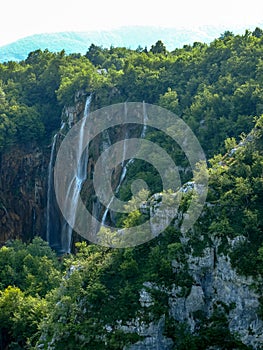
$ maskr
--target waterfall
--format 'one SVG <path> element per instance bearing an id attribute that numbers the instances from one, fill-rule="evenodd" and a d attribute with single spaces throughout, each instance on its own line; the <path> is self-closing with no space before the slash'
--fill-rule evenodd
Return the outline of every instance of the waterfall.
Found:
<path id="1" fill-rule="evenodd" d="M 122 166 L 122 170 L 119 182 L 116 188 L 115 193 L 117 195 L 123 182 L 126 176 L 128 167 L 134 160 L 133 158 L 129 159 L 129 160 L 125 165 L 125 158 L 126 154 L 127 144 L 126 140 L 128 135 L 126 133 L 125 138 L 125 139 L 123 143 L 123 156 L 121 166 Z M 141 139 L 145 138 L 146 133 L 147 129 L 147 122 L 146 124 L 147 118 L 148 120 L 145 104 L 143 101 L 143 126 L 140 137 Z M 106 219 L 110 209 L 110 207 L 114 199 L 115 195 L 113 195 L 108 204 L 104 213 L 102 217 L 101 224 L 103 226 L 105 226 Z M 127 113 L 126 104 L 125 106 L 125 113 Z"/>
<path id="2" fill-rule="evenodd" d="M 66 197 L 65 206 L 69 218 L 71 223 L 75 222 L 79 197 L 81 192 L 82 186 L 85 181 L 87 177 L 88 152 L 86 148 L 81 155 L 81 153 L 84 145 L 83 144 L 85 128 L 86 121 L 88 116 L 91 99 L 91 94 L 86 101 L 84 112 L 84 116 L 82 120 L 80 128 L 78 149 L 76 151 L 76 158 L 80 159 L 77 167 L 75 175 L 72 180 L 68 189 Z M 71 249 L 73 228 L 65 221 L 62 226 L 61 235 L 61 249 L 63 252 L 70 253 Z"/>
<path id="3" fill-rule="evenodd" d="M 140 138 L 143 139 L 145 138 L 147 129 L 147 123 L 146 123 L 148 119 L 145 103 L 143 100 L 143 126 Z"/>
<path id="4" fill-rule="evenodd" d="M 46 239 L 52 248 L 54 249 L 59 253 L 69 253 L 71 250 L 72 229 L 65 219 L 62 216 L 57 204 L 54 186 L 54 169 L 57 145 L 59 142 L 59 136 L 63 135 L 62 131 L 66 124 L 63 121 L 59 132 L 53 136 L 50 158 L 48 169 L 48 178 L 47 201 L 47 214 L 46 235 Z M 76 153 L 80 160 L 77 168 L 75 177 L 72 180 L 68 192 L 66 203 L 67 209 L 71 218 L 73 218 L 73 223 L 75 218 L 77 207 L 77 200 L 80 193 L 83 182 L 87 179 L 87 169 L 88 155 L 86 149 L 80 157 L 81 150 L 83 146 L 84 132 L 85 123 L 89 112 L 89 108 L 91 100 L 91 95 L 86 100 L 84 112 L 84 116 L 81 123 L 78 147 L 77 146 Z"/>
<path id="5" fill-rule="evenodd" d="M 65 126 L 65 122 L 62 122 L 59 132 L 54 135 L 51 148 L 50 161 L 49 160 L 48 173 L 47 203 L 46 220 L 46 239 L 50 246 L 54 249 L 60 251 L 60 236 L 59 234 L 61 225 L 60 218 L 60 211 L 57 204 L 54 188 L 54 166 L 55 162 L 56 154 L 57 143 L 60 135 L 64 135 L 62 132 Z"/>
<path id="6" fill-rule="evenodd" d="M 108 206 L 107 206 L 102 218 L 101 222 L 102 226 L 104 226 L 106 221 L 107 216 L 109 211 L 109 208 L 114 198 L 114 196 L 111 197 L 113 198 L 111 198 L 109 203 Z"/>
<path id="7" fill-rule="evenodd" d="M 55 151 L 57 139 L 58 134 L 55 134 L 53 138 L 53 142 L 52 143 L 50 159 L 48 169 L 48 181 L 47 202 L 47 218 L 46 235 L 46 239 L 49 244 L 51 243 L 51 232 L 52 212 L 52 206 L 54 199 L 54 187 L 53 170 L 55 154 Z"/>

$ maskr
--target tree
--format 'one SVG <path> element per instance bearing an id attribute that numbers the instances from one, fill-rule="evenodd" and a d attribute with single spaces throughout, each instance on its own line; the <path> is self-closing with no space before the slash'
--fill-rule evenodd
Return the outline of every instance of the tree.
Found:
<path id="1" fill-rule="evenodd" d="M 176 114 L 180 114 L 180 108 L 179 103 L 178 96 L 176 91 L 171 89 L 172 88 L 168 88 L 168 90 L 165 94 L 160 96 L 159 103 L 160 106 L 169 110 Z"/>
<path id="2" fill-rule="evenodd" d="M 231 31 L 228 30 L 226 31 L 222 34 L 221 34 L 220 38 L 221 40 L 228 39 L 234 37 L 234 33 Z"/>
<path id="3" fill-rule="evenodd" d="M 161 40 L 158 40 L 155 44 L 151 46 L 150 52 L 152 52 L 154 54 L 164 54 L 164 56 L 167 52 L 165 45 L 163 44 Z"/>
<path id="4" fill-rule="evenodd" d="M 107 54 L 107 50 L 102 48 L 101 46 L 98 46 L 92 43 L 89 48 L 85 56 L 87 58 L 96 66 L 102 66 L 108 55 Z"/>
<path id="5" fill-rule="evenodd" d="M 254 31 L 253 30 L 252 35 L 258 38 L 261 38 L 263 35 L 263 30 L 258 27 L 256 27 Z"/>
<path id="6" fill-rule="evenodd" d="M 29 341 L 33 345 L 38 337 L 38 326 L 40 322 L 46 315 L 46 301 L 43 299 L 26 296 L 19 288 L 10 286 L 3 291 L 0 291 L 0 342 L 1 348 L 5 348 L 6 346 L 11 344 L 17 348 L 24 348 Z"/>
<path id="7" fill-rule="evenodd" d="M 10 246 L 5 246 L 0 249 L 0 262 L 1 266 L 0 277 L 0 289 L 6 288 L 10 285 L 14 285 L 19 288 L 24 292 L 33 296 L 39 295 L 44 296 L 52 289 L 59 285 L 60 277 L 60 268 L 55 254 L 48 245 L 48 244 L 41 239 L 37 237 L 28 245 L 23 244 L 21 241 L 15 241 L 8 245 Z"/>

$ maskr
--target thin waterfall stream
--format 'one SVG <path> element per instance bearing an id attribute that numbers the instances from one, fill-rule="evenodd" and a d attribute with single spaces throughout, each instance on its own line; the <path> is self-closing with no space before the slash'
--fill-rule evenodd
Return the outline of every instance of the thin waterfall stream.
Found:
<path id="1" fill-rule="evenodd" d="M 46 237 L 47 240 L 50 244 L 51 224 L 52 219 L 51 215 L 51 211 L 52 201 L 53 197 L 51 193 L 53 189 L 54 185 L 53 174 L 53 170 L 55 153 L 55 149 L 57 140 L 57 135 L 59 134 L 55 134 L 53 140 L 51 150 L 50 160 L 48 168 L 48 182 L 47 201 L 47 218 Z"/>
<path id="2" fill-rule="evenodd" d="M 122 170 L 119 182 L 116 188 L 115 193 L 111 198 L 108 204 L 102 217 L 101 224 L 103 226 L 105 226 L 108 214 L 110 210 L 110 207 L 114 199 L 116 194 L 118 194 L 118 193 L 123 182 L 126 176 L 128 167 L 134 160 L 133 158 L 129 159 L 129 160 L 125 165 L 126 150 L 126 146 L 127 134 L 123 143 L 123 157 L 121 165 L 122 166 Z M 143 126 L 142 131 L 140 137 L 141 139 L 145 138 L 146 133 L 147 129 L 147 124 L 146 122 L 148 117 L 147 116 L 146 107 L 144 101 L 143 103 Z"/>
<path id="3" fill-rule="evenodd" d="M 72 180 L 68 190 L 65 203 L 65 207 L 68 213 L 68 217 L 70 218 L 70 222 L 73 223 L 75 222 L 77 209 L 78 205 L 78 200 L 81 192 L 82 186 L 85 181 L 87 177 L 88 154 L 88 150 L 86 148 L 81 155 L 83 147 L 84 134 L 86 121 L 89 113 L 89 109 L 91 101 L 91 94 L 86 100 L 83 119 L 82 118 L 80 129 L 78 149 L 76 151 L 76 157 L 80 159 L 78 164 L 76 173 Z M 65 221 L 62 228 L 61 236 L 61 240 L 62 250 L 67 253 L 70 253 L 71 249 L 73 228 L 69 223 Z"/>
<path id="4" fill-rule="evenodd" d="M 53 174 L 55 160 L 56 156 L 56 148 L 59 134 L 63 129 L 65 127 L 65 123 L 63 121 L 60 128 L 60 131 L 54 135 L 51 148 L 50 159 L 48 169 L 48 178 L 47 201 L 47 206 L 46 223 L 47 221 L 46 228 L 46 239 L 48 243 L 52 246 L 56 245 L 59 243 L 54 238 L 53 234 L 56 229 L 58 229 L 56 214 L 56 211 L 52 210 L 56 207 L 56 199 L 54 193 L 54 176 L 53 178 L 54 172 Z"/>
<path id="5" fill-rule="evenodd" d="M 54 167 L 56 152 L 56 146 L 58 137 L 58 133 L 54 136 L 52 145 L 49 165 L 48 170 L 48 180 L 47 203 L 47 221 L 46 238 L 50 245 L 60 253 L 62 254 L 71 252 L 73 227 L 63 218 L 61 223 L 61 216 L 57 207 L 54 189 Z M 83 119 L 81 121 L 79 140 L 78 146 L 76 150 L 76 157 L 80 159 L 74 176 L 69 187 L 66 198 L 65 205 L 71 223 L 75 222 L 78 200 L 81 192 L 82 186 L 87 177 L 87 168 L 89 155 L 87 149 L 81 154 L 83 147 L 85 126 L 89 111 L 91 100 L 91 94 L 86 100 Z"/>

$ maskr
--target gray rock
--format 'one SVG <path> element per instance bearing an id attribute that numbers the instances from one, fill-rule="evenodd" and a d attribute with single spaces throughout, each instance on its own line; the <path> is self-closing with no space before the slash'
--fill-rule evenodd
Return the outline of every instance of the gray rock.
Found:
<path id="1" fill-rule="evenodd" d="M 163 336 L 164 327 L 165 319 L 163 316 L 158 322 L 159 323 L 152 323 L 147 327 L 141 330 L 141 334 L 139 335 L 144 335 L 145 339 L 134 344 L 129 346 L 125 346 L 123 350 L 171 350 L 173 347 L 173 343 L 172 339 Z"/>

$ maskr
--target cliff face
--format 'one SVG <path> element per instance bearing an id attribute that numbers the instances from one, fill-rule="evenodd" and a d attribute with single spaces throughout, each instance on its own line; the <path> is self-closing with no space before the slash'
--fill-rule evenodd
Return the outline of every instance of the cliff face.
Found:
<path id="1" fill-rule="evenodd" d="M 48 159 L 46 153 L 38 147 L 27 147 L 22 148 L 14 147 L 2 155 L 1 159 L 0 180 L 0 245 L 9 239 L 20 238 L 26 240 L 36 235 L 44 237 L 45 231 L 46 184 Z"/>
<path id="2" fill-rule="evenodd" d="M 76 94 L 74 105 L 65 107 L 62 112 L 62 123 L 61 128 L 53 138 L 49 160 L 48 170 L 47 189 L 47 239 L 51 246 L 60 254 L 67 253 L 74 250 L 74 243 L 82 238 L 78 236 L 65 220 L 58 206 L 55 194 L 53 177 L 56 157 L 61 144 L 69 130 L 77 123 L 81 121 L 81 128 L 85 124 L 94 103 L 96 106 L 96 96 L 95 98 L 80 91 Z M 75 218 L 77 203 L 76 199 L 80 196 L 85 203 L 89 212 L 100 221 L 104 221 L 112 219 L 111 212 L 104 207 L 99 201 L 94 190 L 93 181 L 93 173 L 96 162 L 102 153 L 111 145 L 126 138 L 136 137 L 140 136 L 142 127 L 131 125 L 118 125 L 102 132 L 91 140 L 88 149 L 84 149 L 79 162 L 76 168 L 67 191 L 67 197 L 61 205 L 65 205 L 66 210 L 69 218 Z M 113 172 L 112 177 L 112 186 L 114 190 L 118 187 L 124 168 L 123 164 L 116 167 Z M 79 143 L 73 151 L 78 152 L 83 141 L 84 133 L 79 133 L 77 141 Z M 77 153 L 73 153 L 73 157 L 77 157 Z M 105 211 L 107 215 L 103 218 Z M 81 180 L 81 186 L 78 185 Z M 71 147 L 70 143 L 67 147 Z"/>
<path id="3" fill-rule="evenodd" d="M 119 319 L 116 324 L 108 325 L 108 331 L 118 328 L 126 333 L 135 333 L 143 339 L 138 342 L 123 349 L 128 350 L 153 350 L 157 349 L 168 350 L 178 346 L 177 342 L 180 337 L 179 329 L 183 325 L 189 334 L 196 338 L 205 328 L 216 332 L 216 325 L 220 323 L 220 330 L 224 329 L 229 338 L 240 341 L 244 345 L 256 349 L 260 349 L 263 342 L 263 323 L 259 316 L 260 296 L 256 293 L 259 289 L 261 281 L 240 275 L 231 264 L 231 252 L 236 244 L 247 238 L 243 236 L 227 237 L 226 249 L 222 249 L 222 242 L 217 236 L 203 231 L 193 229 L 186 234 L 180 234 L 180 241 L 182 256 L 172 259 L 173 275 L 173 280 L 169 287 L 145 280 L 142 288 L 139 292 L 139 300 L 141 308 L 139 316 L 124 323 Z M 46 237 L 48 178 L 48 174 L 52 144 L 48 148 L 42 149 L 35 147 L 22 148 L 14 147 L 8 152 L 3 154 L 1 159 L 0 182 L 0 243 L 4 244 L 8 239 L 19 238 L 26 240 L 36 235 Z M 140 135 L 140 131 L 136 128 L 122 129 L 118 126 L 114 129 L 106 131 L 94 139 L 89 150 L 89 155 L 87 163 L 87 177 L 83 185 L 82 193 L 85 198 L 88 209 L 101 221 L 105 209 L 94 195 L 94 189 L 92 185 L 94 164 L 102 152 L 110 145 L 127 136 Z M 54 154 L 57 152 L 65 134 L 72 125 L 82 118 L 85 105 L 85 95 L 80 94 L 76 97 L 75 106 L 65 108 L 62 114 L 63 125 L 55 140 Z M 158 208 L 160 194 L 156 193 L 143 210 L 150 214 L 157 213 L 156 220 L 151 221 L 151 230 L 154 236 L 159 230 L 159 226 L 165 226 L 169 212 L 162 213 Z M 52 228 L 50 242 L 60 250 L 63 238 L 63 219 L 57 207 L 53 212 L 56 222 L 52 220 L 51 224 Z M 143 316 L 151 314 L 150 307 L 159 301 L 156 296 L 156 291 L 166 295 L 168 311 L 153 321 L 150 316 L 147 321 Z M 116 189 L 120 180 L 122 170 L 119 166 L 113 174 L 113 188 Z M 175 228 L 180 227 L 183 219 L 183 213 L 178 211 L 174 224 Z M 183 286 L 177 280 L 177 275 L 184 273 Z M 173 323 L 174 330 L 167 332 L 167 323 Z M 223 349 L 217 343 L 213 349 Z M 210 208 L 212 203 L 206 203 L 206 209 Z M 110 214 L 105 220 L 112 220 Z M 80 239 L 75 236 L 73 240 Z"/>
<path id="4" fill-rule="evenodd" d="M 66 224 L 56 203 L 54 188 L 51 189 L 52 205 L 49 209 L 51 213 L 50 221 L 50 237 L 47 237 L 47 222 L 48 216 L 47 212 L 49 183 L 49 170 L 53 146 L 54 148 L 54 158 L 51 165 L 52 169 L 52 177 L 56 155 L 65 135 L 71 127 L 83 118 L 85 107 L 85 101 L 87 96 L 84 92 L 80 91 L 75 96 L 75 100 L 73 106 L 67 106 L 63 109 L 61 117 L 62 123 L 61 129 L 57 131 L 56 138 L 50 139 L 48 146 L 38 147 L 37 145 L 23 146 L 14 146 L 1 154 L 0 183 L 0 244 L 4 244 L 8 239 L 20 238 L 25 241 L 37 235 L 49 240 L 52 247 L 59 251 L 64 252 L 62 245 L 67 224 Z M 106 131 L 92 142 L 89 157 L 87 164 L 87 178 L 83 185 L 82 192 L 88 208 L 97 218 L 101 219 L 105 209 L 94 197 L 94 191 L 92 183 L 92 176 L 95 163 L 101 152 L 119 139 L 123 139 L 127 132 L 126 128 L 120 128 L 114 130 Z M 118 167 L 113 175 L 113 188 L 116 188 L 121 174 L 121 167 Z M 140 131 L 131 129 L 129 134 L 138 135 Z M 71 245 L 80 238 L 73 234 Z"/>
<path id="5" fill-rule="evenodd" d="M 192 283 L 186 296 L 184 294 L 183 288 L 174 284 L 169 289 L 149 282 L 144 282 L 144 288 L 140 292 L 140 300 L 141 306 L 147 313 L 147 309 L 157 301 L 154 296 L 154 291 L 158 290 L 163 292 L 167 295 L 168 301 L 170 321 L 174 320 L 176 324 L 184 325 L 189 333 L 198 337 L 201 322 L 210 326 L 217 322 L 225 322 L 225 329 L 229 334 L 237 339 L 247 346 L 254 349 L 261 349 L 263 341 L 263 323 L 258 314 L 259 308 L 259 295 L 255 292 L 257 283 L 252 277 L 246 277 L 238 274 L 231 264 L 229 256 L 222 253 L 218 254 L 218 249 L 220 242 L 218 241 L 211 247 L 205 248 L 200 256 L 189 254 L 185 255 L 186 261 L 186 265 L 184 267 L 175 260 L 172 262 L 176 279 L 176 274 L 186 267 L 192 279 Z M 132 320 L 128 325 L 119 327 L 124 331 L 130 333 L 136 333 L 145 339 L 123 349 L 126 350 L 141 350 L 172 349 L 174 342 L 165 334 L 164 319 L 163 315 L 158 321 L 149 323 L 145 322 L 141 319 Z M 229 243 L 233 245 L 236 243 L 237 239 Z M 214 349 L 222 349 L 219 345 Z"/>
<path id="6" fill-rule="evenodd" d="M 50 160 L 52 145 L 52 139 L 48 146 L 26 145 L 28 146 L 14 145 L 2 153 L 0 160 L 1 164 L 0 171 L 0 244 L 4 244 L 7 240 L 12 239 L 19 238 L 25 241 L 37 235 L 46 239 L 47 205 L 48 177 L 48 169 Z M 80 92 L 75 95 L 75 104 L 71 107 L 65 107 L 62 113 L 62 119 L 64 118 L 70 127 L 79 120 L 84 109 L 84 99 L 82 93 Z M 57 145 L 56 152 L 62 139 L 62 135 L 60 133 Z"/>
<path id="7" fill-rule="evenodd" d="M 47 181 L 46 220 L 46 238 L 52 248 L 56 250 L 60 254 L 62 254 L 70 252 L 72 244 L 72 229 L 65 220 L 58 206 L 54 186 L 54 170 L 57 154 L 65 136 L 69 129 L 81 119 L 83 118 L 85 107 L 85 94 L 82 92 L 78 92 L 75 96 L 75 103 L 71 106 L 65 106 L 62 112 L 61 121 L 62 119 L 61 127 L 53 137 L 49 159 Z"/>
<path id="8" fill-rule="evenodd" d="M 14 145 L 0 155 L 0 245 L 4 244 L 7 240 L 18 238 L 26 241 L 37 235 L 46 239 L 47 223 L 47 205 L 48 183 L 48 177 L 51 153 L 54 140 L 50 139 L 48 146 L 28 145 Z M 68 106 L 63 109 L 61 117 L 64 127 L 57 134 L 57 141 L 54 150 L 54 160 L 59 147 L 64 137 L 64 133 L 83 117 L 83 113 L 85 105 L 85 95 L 81 91 L 75 94 L 75 101 L 73 106 Z M 61 230 L 63 219 L 58 208 L 55 209 L 56 219 L 52 224 L 54 229 L 51 233 Z M 52 240 L 56 240 L 55 236 Z"/>
<path id="9" fill-rule="evenodd" d="M 156 321 L 148 323 L 142 318 L 138 317 L 120 329 L 126 332 L 135 333 L 144 338 L 135 344 L 125 348 L 125 350 L 147 350 L 180 348 L 180 339 L 189 336 L 196 339 L 204 335 L 212 341 L 214 336 L 214 347 L 207 347 L 204 343 L 202 348 L 225 349 L 223 342 L 228 341 L 230 348 L 251 349 L 261 349 L 263 342 L 263 323 L 261 310 L 262 306 L 261 302 L 262 278 L 255 274 L 254 276 L 244 275 L 233 266 L 232 254 L 239 245 L 249 246 L 250 242 L 248 237 L 240 234 L 233 237 L 218 236 L 217 232 L 200 231 L 195 227 L 186 233 L 180 233 L 181 255 L 172 259 L 173 275 L 173 280 L 167 288 L 162 284 L 145 281 L 144 286 L 140 293 L 140 305 L 146 314 L 150 307 L 160 301 L 156 297 L 156 291 L 162 292 L 166 296 L 168 311 L 169 318 L 168 323 L 175 325 L 173 331 L 167 334 L 164 324 L 164 315 Z M 147 205 L 151 212 L 158 213 L 157 193 Z M 204 220 L 209 214 L 209 210 L 213 205 L 209 202 L 205 204 L 200 221 Z M 180 227 L 184 214 L 178 212 L 174 224 L 176 230 Z M 178 284 L 177 276 L 183 273 L 188 282 L 182 285 Z M 154 222 L 151 227 L 153 233 L 159 229 Z M 164 218 L 161 214 L 157 223 L 161 222 Z M 147 203 L 141 210 L 146 210 Z M 170 340 L 169 335 L 174 337 Z M 220 334 L 217 332 L 220 327 Z M 186 329 L 186 333 L 181 332 Z"/>

